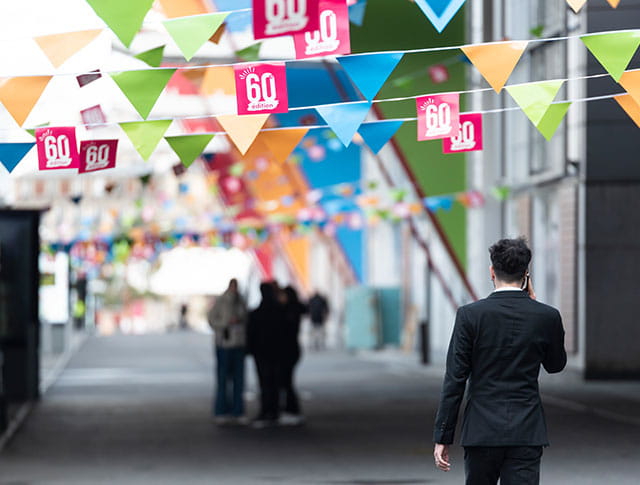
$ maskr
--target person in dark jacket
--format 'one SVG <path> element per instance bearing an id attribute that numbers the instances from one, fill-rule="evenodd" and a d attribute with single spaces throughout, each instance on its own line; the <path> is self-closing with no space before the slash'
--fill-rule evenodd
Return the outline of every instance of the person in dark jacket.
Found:
<path id="1" fill-rule="evenodd" d="M 301 302 L 295 289 L 288 285 L 283 291 L 285 296 L 284 311 L 284 327 L 280 371 L 280 388 L 281 398 L 284 398 L 284 412 L 281 418 L 282 424 L 298 425 L 303 422 L 299 400 L 295 387 L 295 369 L 301 358 L 301 349 L 299 341 L 299 335 L 302 316 L 308 311 L 307 306 Z"/>
<path id="2" fill-rule="evenodd" d="M 262 299 L 260 305 L 249 314 L 247 342 L 249 352 L 254 358 L 260 389 L 260 410 L 252 424 L 256 427 L 263 427 L 276 424 L 279 417 L 279 381 L 280 373 L 279 369 L 282 337 L 282 322 L 284 318 L 283 306 L 277 300 L 277 286 L 272 282 L 265 282 L 260 285 Z"/>
<path id="3" fill-rule="evenodd" d="M 311 332 L 311 348 L 317 350 L 325 349 L 325 340 L 326 336 L 325 331 L 325 325 L 329 312 L 329 306 L 326 298 L 316 291 L 311 297 L 308 302 L 309 315 L 310 317 L 312 327 Z"/>
<path id="4" fill-rule="evenodd" d="M 496 289 L 489 297 L 459 308 L 448 352 L 443 388 L 434 427 L 435 465 L 443 471 L 450 471 L 448 448 L 453 441 L 459 408 L 467 386 L 468 393 L 462 428 L 461 443 L 464 448 L 466 480 L 467 485 L 495 485 L 499 479 L 502 485 L 538 485 L 542 448 L 549 445 L 543 409 L 538 388 L 538 376 L 541 364 L 549 374 L 562 371 L 566 364 L 566 354 L 564 346 L 564 331 L 560 314 L 555 308 L 536 301 L 528 269 L 532 253 L 523 239 L 502 239 L 489 248 L 491 259 L 490 274 Z"/>

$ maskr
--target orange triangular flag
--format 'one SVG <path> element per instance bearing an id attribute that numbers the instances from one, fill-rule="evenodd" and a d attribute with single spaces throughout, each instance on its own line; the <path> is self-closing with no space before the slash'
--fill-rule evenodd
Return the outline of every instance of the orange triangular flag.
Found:
<path id="1" fill-rule="evenodd" d="M 99 29 L 95 30 L 90 30 L 80 31 L 58 34 L 39 36 L 34 38 L 42 50 L 56 68 L 62 65 L 68 59 L 81 49 L 87 45 L 97 37 L 103 31 Z"/>
<path id="2" fill-rule="evenodd" d="M 623 109 L 634 122 L 640 129 L 640 105 L 634 100 L 632 96 L 628 95 L 622 95 L 618 96 L 613 97 Z"/>
<path id="3" fill-rule="evenodd" d="M 261 133 L 260 138 L 266 145 L 270 153 L 274 156 L 275 160 L 281 163 L 285 161 L 309 130 L 308 128 L 296 128 L 292 129 L 282 129 L 271 131 L 265 131 Z"/>
<path id="4" fill-rule="evenodd" d="M 201 93 L 204 95 L 209 95 L 216 94 L 216 92 L 221 91 L 224 95 L 233 96 L 236 94 L 234 68 L 230 66 L 216 66 L 207 68 L 201 88 Z"/>
<path id="5" fill-rule="evenodd" d="M 620 2 L 620 0 L 607 0 L 608 2 L 614 9 L 617 8 Z"/>
<path id="6" fill-rule="evenodd" d="M 226 24 L 223 23 L 210 38 L 209 41 L 215 44 L 219 44 L 223 34 L 225 33 L 226 29 Z"/>
<path id="7" fill-rule="evenodd" d="M 205 5 L 203 0 L 158 0 L 167 18 L 173 18 L 197 15 L 209 13 L 212 11 Z"/>
<path id="8" fill-rule="evenodd" d="M 473 45 L 461 48 L 464 53 L 479 71 L 496 92 L 500 92 L 517 64 L 527 46 L 527 41 L 514 41 L 512 42 L 504 42 Z"/>
<path id="9" fill-rule="evenodd" d="M 580 11 L 585 4 L 587 0 L 567 0 L 567 2 L 576 14 Z"/>
<path id="10" fill-rule="evenodd" d="M 628 94 L 632 96 L 636 103 L 640 104 L 640 70 L 631 70 L 629 71 L 625 71 L 618 82 L 627 92 Z"/>
<path id="11" fill-rule="evenodd" d="M 53 76 L 32 76 L 30 77 L 22 77 L 6 78 L 0 79 L 0 101 L 10 113 L 21 127 L 39 99 L 50 80 Z"/>
<path id="12" fill-rule="evenodd" d="M 183 69 L 179 70 L 179 73 L 195 85 L 200 92 L 206 72 L 206 68 L 199 68 L 197 69 Z"/>
<path id="13" fill-rule="evenodd" d="M 270 114 L 261 114 L 257 115 L 245 115 L 241 116 L 235 115 L 223 115 L 217 116 L 217 120 L 226 132 L 229 137 L 234 143 L 243 156 L 246 153 L 267 120 Z"/>

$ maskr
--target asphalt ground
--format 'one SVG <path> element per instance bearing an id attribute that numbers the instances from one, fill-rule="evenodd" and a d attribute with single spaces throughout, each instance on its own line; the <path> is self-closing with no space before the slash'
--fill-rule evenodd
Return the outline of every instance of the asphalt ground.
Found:
<path id="1" fill-rule="evenodd" d="M 211 418 L 212 360 L 210 336 L 187 332 L 145 336 L 92 337 L 87 340 L 0 455 L 0 485 L 61 484 L 226 484 L 374 484 L 463 484 L 462 449 L 452 448 L 453 470 L 446 474 L 433 467 L 431 431 L 443 370 L 437 366 L 421 367 L 409 359 L 388 354 L 305 353 L 298 377 L 307 422 L 305 426 L 256 429 L 245 427 L 217 427 Z M 542 379 L 542 388 L 552 446 L 544 451 L 542 484 L 640 484 L 640 383 L 585 383 L 571 371 Z M 252 361 L 247 361 L 249 411 L 255 412 L 255 381 Z"/>

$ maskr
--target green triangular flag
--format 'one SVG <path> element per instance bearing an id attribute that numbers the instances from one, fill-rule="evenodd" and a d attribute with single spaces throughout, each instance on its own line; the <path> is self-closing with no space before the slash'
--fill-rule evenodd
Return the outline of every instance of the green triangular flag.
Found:
<path id="1" fill-rule="evenodd" d="M 491 190 L 491 194 L 499 201 L 501 201 L 506 200 L 510 193 L 510 189 L 507 187 L 494 187 Z"/>
<path id="2" fill-rule="evenodd" d="M 564 103 L 552 104 L 547 111 L 537 126 L 537 128 L 548 142 L 552 138 L 560 124 L 566 114 L 571 102 L 566 102 Z"/>
<path id="3" fill-rule="evenodd" d="M 158 47 L 142 52 L 134 56 L 135 58 L 140 60 L 144 62 L 148 65 L 152 67 L 160 67 L 163 58 L 164 50 L 165 46 L 163 45 Z"/>
<path id="4" fill-rule="evenodd" d="M 35 126 L 34 128 L 25 129 L 25 131 L 29 133 L 32 137 L 35 137 L 35 130 L 38 128 L 47 127 L 51 124 L 49 123 L 46 123 Z"/>
<path id="5" fill-rule="evenodd" d="M 175 42 L 187 61 L 191 60 L 200 47 L 205 44 L 220 27 L 228 15 L 225 11 L 220 13 L 216 13 L 183 17 L 163 21 L 164 26 Z"/>
<path id="6" fill-rule="evenodd" d="M 154 0 L 87 0 L 87 3 L 92 7 L 95 12 L 108 26 L 128 49 L 135 35 L 140 29 L 146 15 L 152 5 Z"/>
<path id="7" fill-rule="evenodd" d="M 188 168 L 204 150 L 214 136 L 213 134 L 207 134 L 203 135 L 189 135 L 165 137 L 166 140 L 177 155 L 184 166 Z"/>
<path id="8" fill-rule="evenodd" d="M 580 38 L 589 50 L 611 76 L 615 81 L 619 81 L 624 72 L 634 55 L 640 44 L 640 31 L 630 31 L 626 32 L 618 32 L 596 35 L 588 35 Z"/>
<path id="9" fill-rule="evenodd" d="M 174 73 L 176 69 L 160 69 L 156 70 L 136 70 L 117 73 L 110 75 L 141 116 L 146 119 L 169 80 Z"/>
<path id="10" fill-rule="evenodd" d="M 243 175 L 244 171 L 244 165 L 242 162 L 238 162 L 230 166 L 228 171 L 230 175 L 237 177 L 241 177 Z"/>
<path id="11" fill-rule="evenodd" d="M 262 43 L 261 42 L 254 44 L 243 49 L 241 49 L 235 52 L 236 56 L 241 60 L 247 62 L 253 62 L 259 60 L 259 53 Z"/>
<path id="12" fill-rule="evenodd" d="M 119 124 L 127 135 L 142 158 L 146 161 L 155 149 L 173 120 L 151 120 L 153 121 L 129 122 L 124 122 Z"/>
<path id="13" fill-rule="evenodd" d="M 537 126 L 542 120 L 557 93 L 564 83 L 563 79 L 554 81 L 548 81 L 509 86 L 506 89 L 533 124 Z"/>

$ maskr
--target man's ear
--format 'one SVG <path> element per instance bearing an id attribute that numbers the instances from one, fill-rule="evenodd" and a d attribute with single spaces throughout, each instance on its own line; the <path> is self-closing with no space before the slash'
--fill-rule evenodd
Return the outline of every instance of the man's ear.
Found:
<path id="1" fill-rule="evenodd" d="M 495 281 L 496 277 L 494 269 L 492 265 L 490 265 L 489 269 L 490 273 L 490 276 L 491 280 Z"/>

